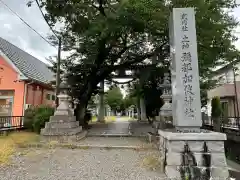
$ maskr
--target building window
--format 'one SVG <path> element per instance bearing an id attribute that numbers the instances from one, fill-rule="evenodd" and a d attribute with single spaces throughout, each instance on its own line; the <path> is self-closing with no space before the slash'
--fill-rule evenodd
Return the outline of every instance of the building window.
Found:
<path id="1" fill-rule="evenodd" d="M 51 100 L 51 95 L 49 94 L 47 94 L 46 97 L 47 100 Z"/>
<path id="2" fill-rule="evenodd" d="M 56 97 L 55 99 L 55 95 L 52 95 L 52 100 L 55 101 Z"/>
<path id="3" fill-rule="evenodd" d="M 222 103 L 221 101 L 222 113 L 222 117 L 228 117 L 228 108 L 229 110 L 228 106 L 228 102 L 227 101 L 223 101 Z"/>

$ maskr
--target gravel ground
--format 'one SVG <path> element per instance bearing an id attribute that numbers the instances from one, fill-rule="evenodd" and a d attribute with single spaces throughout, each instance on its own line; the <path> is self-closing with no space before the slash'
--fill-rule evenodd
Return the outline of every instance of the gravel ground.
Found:
<path id="1" fill-rule="evenodd" d="M 147 146 L 147 147 L 152 145 L 148 143 L 147 144 L 147 139 L 145 138 L 127 137 L 87 137 L 87 138 L 80 141 L 76 144 L 85 145 L 98 145 L 115 146 Z"/>
<path id="2" fill-rule="evenodd" d="M 61 149 L 58 148 L 54 149 L 29 149 L 22 153 L 13 157 L 12 164 L 4 167 L 0 167 L 0 180 L 161 180 L 165 179 L 164 173 L 162 175 L 156 165 L 152 170 L 148 169 L 151 165 L 151 159 L 149 163 L 144 163 L 150 157 L 158 158 L 158 152 L 154 150 L 143 151 L 139 151 L 119 149 L 108 150 L 104 149 L 88 149 L 84 150 L 80 149 Z"/>

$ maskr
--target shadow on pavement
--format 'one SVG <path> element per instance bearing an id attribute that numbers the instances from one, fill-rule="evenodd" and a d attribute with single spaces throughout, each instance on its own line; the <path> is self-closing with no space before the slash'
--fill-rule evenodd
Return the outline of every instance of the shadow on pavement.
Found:
<path id="1" fill-rule="evenodd" d="M 235 178 L 236 180 L 240 180 L 240 172 L 238 171 L 229 170 L 229 173 L 231 178 Z"/>

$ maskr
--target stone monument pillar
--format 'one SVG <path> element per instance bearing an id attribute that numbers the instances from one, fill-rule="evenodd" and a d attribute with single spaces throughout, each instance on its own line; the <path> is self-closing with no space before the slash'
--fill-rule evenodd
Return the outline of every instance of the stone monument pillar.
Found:
<path id="1" fill-rule="evenodd" d="M 98 116 L 98 120 L 96 121 L 100 122 L 104 122 L 105 109 L 104 104 L 104 81 L 102 81 L 101 83 L 100 81 L 100 86 L 99 101 L 99 107 L 98 111 L 99 109 Z"/>
<path id="2" fill-rule="evenodd" d="M 173 123 L 176 128 L 170 129 L 158 130 L 160 138 L 160 145 L 159 147 L 161 155 L 164 159 L 165 165 L 165 172 L 168 178 L 172 180 L 184 180 L 182 179 L 195 180 L 201 179 L 208 180 L 212 179 L 216 180 L 219 179 L 226 180 L 229 176 L 224 149 L 224 141 L 227 139 L 225 134 L 199 129 L 202 125 L 201 111 L 200 92 L 198 66 L 197 43 L 196 39 L 195 18 L 194 8 L 174 8 L 170 20 L 170 48 L 171 53 L 172 97 L 172 101 Z"/>
<path id="3" fill-rule="evenodd" d="M 75 141 L 79 139 L 82 135 L 81 133 L 82 131 L 82 127 L 80 126 L 78 121 L 76 121 L 76 117 L 73 114 L 73 112 L 70 106 L 70 96 L 67 94 L 68 86 L 66 82 L 66 78 L 65 77 L 60 85 L 60 94 L 58 95 L 59 101 L 59 105 L 56 110 L 53 116 L 50 117 L 50 121 L 45 124 L 45 128 L 41 130 L 41 134 L 45 140 L 50 140 L 65 141 L 69 142 L 70 141 Z"/>

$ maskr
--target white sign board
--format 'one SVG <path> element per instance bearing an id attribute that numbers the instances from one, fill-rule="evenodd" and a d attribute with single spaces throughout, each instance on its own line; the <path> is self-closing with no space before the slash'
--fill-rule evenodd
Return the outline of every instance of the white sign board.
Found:
<path id="1" fill-rule="evenodd" d="M 174 8 L 170 20 L 170 44 L 172 67 L 172 91 L 173 95 L 172 99 L 173 111 L 173 121 L 175 126 L 181 128 L 197 128 L 202 125 L 200 93 L 199 76 L 198 64 L 197 45 L 195 23 L 195 15 L 194 8 Z"/>

